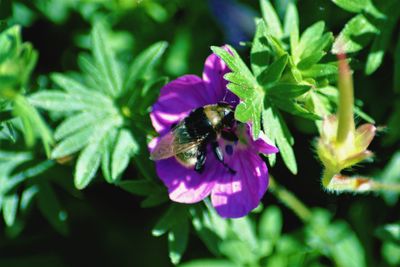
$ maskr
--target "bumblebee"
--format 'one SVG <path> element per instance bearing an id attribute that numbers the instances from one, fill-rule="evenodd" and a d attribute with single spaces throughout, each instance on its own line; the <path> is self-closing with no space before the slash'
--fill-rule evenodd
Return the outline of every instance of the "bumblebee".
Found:
<path id="1" fill-rule="evenodd" d="M 188 116 L 172 127 L 170 131 L 160 139 L 150 156 L 151 160 L 160 160 L 169 158 L 174 156 L 180 164 L 188 168 L 194 167 L 195 172 L 201 173 L 204 169 L 207 155 L 207 147 L 209 143 L 217 160 L 223 164 L 233 175 L 235 171 L 225 164 L 222 151 L 217 141 L 220 136 L 226 140 L 235 142 L 239 139 L 233 131 L 236 121 L 234 118 L 234 110 L 228 103 L 220 102 L 216 104 L 212 104 L 197 108 L 191 111 Z"/>

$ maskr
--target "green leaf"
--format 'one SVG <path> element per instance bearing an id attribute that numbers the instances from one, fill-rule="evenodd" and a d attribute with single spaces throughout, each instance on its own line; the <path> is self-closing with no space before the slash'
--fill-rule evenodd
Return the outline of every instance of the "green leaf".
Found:
<path id="1" fill-rule="evenodd" d="M 238 239 L 245 243 L 250 249 L 254 251 L 258 249 L 258 244 L 256 235 L 254 227 L 251 220 L 247 217 L 242 217 L 244 218 L 239 218 L 231 221 L 231 228 L 236 235 Z"/>
<path id="2" fill-rule="evenodd" d="M 284 163 L 293 174 L 297 174 L 297 165 L 294 153 L 292 146 L 294 144 L 294 140 L 289 131 L 284 121 L 279 113 L 276 109 L 271 107 L 267 107 L 263 113 L 263 128 L 267 136 L 277 145 L 279 149 L 279 153 L 283 159 Z"/>
<path id="3" fill-rule="evenodd" d="M 218 47 L 211 47 L 212 51 L 225 62 L 234 74 L 227 75 L 227 77 L 240 83 L 240 84 L 230 82 L 226 87 L 239 97 L 243 103 L 240 107 L 235 109 L 235 118 L 243 122 L 249 119 L 249 114 L 251 115 L 252 129 L 252 135 L 254 139 L 257 139 L 261 128 L 261 114 L 263 107 L 264 91 L 258 84 L 251 72 L 247 67 L 238 54 L 232 47 L 228 46 L 229 52 L 222 48 Z"/>
<path id="4" fill-rule="evenodd" d="M 296 6 L 295 1 L 289 1 L 289 2 L 287 6 L 284 21 L 284 36 L 289 36 L 290 38 L 290 45 L 291 53 L 294 54 L 292 53 L 296 50 L 299 40 L 299 22 L 298 11 Z"/>
<path id="5" fill-rule="evenodd" d="M 189 226 L 188 222 L 186 218 L 183 218 L 183 219 L 173 226 L 168 233 L 168 242 L 169 256 L 173 264 L 178 264 L 187 247 L 189 234 Z"/>
<path id="6" fill-rule="evenodd" d="M 248 68 L 234 48 L 228 45 L 227 48 L 229 52 L 226 50 L 220 47 L 213 46 L 212 45 L 211 50 L 226 63 L 231 71 L 241 76 L 248 81 L 248 84 L 251 85 L 257 84 L 252 74 Z"/>
<path id="7" fill-rule="evenodd" d="M 99 92 L 86 86 L 86 85 L 66 75 L 55 73 L 51 74 L 51 78 L 57 85 L 63 89 L 72 97 L 73 97 L 76 102 L 85 104 L 93 109 L 112 109 L 114 105 L 110 98 Z"/>
<path id="8" fill-rule="evenodd" d="M 9 195 L 3 196 L 2 203 L 3 213 L 3 217 L 5 222 L 8 227 L 12 226 L 15 222 L 17 214 L 19 198 L 17 194 L 11 194 L 13 195 Z"/>
<path id="9" fill-rule="evenodd" d="M 291 98 L 295 98 L 304 94 L 310 90 L 312 88 L 308 85 L 290 84 L 286 84 L 282 83 L 271 87 L 268 89 L 267 94 L 271 95 L 273 97 L 278 97 L 286 99 Z"/>
<path id="10" fill-rule="evenodd" d="M 152 230 L 152 235 L 155 236 L 160 236 L 166 233 L 180 220 L 184 217 L 187 216 L 187 211 L 184 205 L 174 204 L 172 204 L 156 224 Z"/>
<path id="11" fill-rule="evenodd" d="M 316 52 L 317 53 L 320 53 L 329 46 L 332 42 L 334 40 L 333 35 L 331 32 L 326 32 L 328 33 L 323 34 L 319 39 L 312 43 L 307 46 L 309 47 L 305 48 L 305 49 L 301 55 L 301 60 L 306 59 L 311 57 L 315 57 Z"/>
<path id="12" fill-rule="evenodd" d="M 122 82 L 120 66 L 118 64 L 112 51 L 105 41 L 105 30 L 103 25 L 99 22 L 94 25 L 91 35 L 92 37 L 92 43 L 93 47 L 92 52 L 99 70 L 104 80 L 104 88 L 100 88 L 100 90 L 104 90 L 107 94 L 114 97 L 120 94 L 122 89 Z"/>
<path id="13" fill-rule="evenodd" d="M 283 72 L 285 68 L 289 58 L 288 54 L 284 54 L 284 55 L 280 57 L 275 61 L 264 71 L 257 77 L 258 80 L 261 85 L 266 86 L 266 85 L 278 82 L 281 78 Z"/>
<path id="14" fill-rule="evenodd" d="M 114 181 L 118 179 L 119 177 L 129 164 L 129 158 L 138 153 L 139 147 L 137 143 L 134 139 L 131 133 L 127 129 L 122 129 L 119 133 L 117 141 L 115 145 L 115 148 L 112 155 L 111 172 L 111 176 Z"/>
<path id="15" fill-rule="evenodd" d="M 237 265 L 234 263 L 226 260 L 214 259 L 202 259 L 198 260 L 195 260 L 179 265 L 179 267 L 239 267 L 239 265 Z"/>
<path id="16" fill-rule="evenodd" d="M 93 127 L 89 125 L 89 126 L 84 128 L 73 134 L 64 139 L 59 143 L 56 146 L 53 150 L 51 154 L 51 158 L 55 159 L 70 155 L 78 151 L 82 148 L 88 143 L 96 128 Z"/>
<path id="17" fill-rule="evenodd" d="M 260 0 L 260 6 L 264 21 L 266 22 L 267 30 L 272 35 L 278 38 L 281 38 L 283 34 L 282 26 L 278 16 L 276 12 L 271 3 L 267 0 Z"/>
<path id="18" fill-rule="evenodd" d="M 26 214 L 34 199 L 37 195 L 39 191 L 39 187 L 37 185 L 33 185 L 31 186 L 30 186 L 23 191 L 21 195 L 20 205 L 20 209 L 21 213 Z M 1 207 L 1 203 L 0 205 Z"/>
<path id="19" fill-rule="evenodd" d="M 375 34 L 379 33 L 379 29 L 376 28 L 363 14 L 359 14 L 351 19 L 344 27 L 336 39 L 332 47 L 332 53 L 337 54 L 341 52 L 350 53 L 359 51 L 365 47 L 372 37 L 374 33 Z"/>
<path id="20" fill-rule="evenodd" d="M 282 228 L 282 214 L 280 210 L 277 206 L 269 206 L 262 214 L 259 225 L 259 229 L 260 235 L 261 240 L 266 240 L 270 242 L 274 245 L 278 240 L 281 234 Z"/>
<path id="21" fill-rule="evenodd" d="M 126 191 L 132 194 L 142 196 L 146 196 L 156 192 L 160 190 L 159 189 L 158 186 L 154 183 L 148 180 L 125 180 L 127 181 L 122 181 L 117 183 L 117 185 Z"/>
<path id="22" fill-rule="evenodd" d="M 311 46 L 320 39 L 323 33 L 325 27 L 325 23 L 322 21 L 320 21 L 315 23 L 306 29 L 301 36 L 300 41 L 293 54 L 293 56 L 295 64 L 299 63 L 298 62 L 302 57 L 303 53 Z"/>
<path id="23" fill-rule="evenodd" d="M 157 42 L 146 49 L 139 54 L 132 63 L 129 68 L 127 74 L 124 84 L 125 91 L 132 86 L 136 81 L 145 77 L 149 75 L 149 74 L 160 59 L 164 53 L 168 45 L 167 42 Z"/>
<path id="24" fill-rule="evenodd" d="M 306 78 L 308 77 L 313 78 L 319 78 L 324 77 L 331 76 L 335 75 L 336 77 L 338 73 L 338 69 L 337 65 L 329 64 L 316 64 L 306 70 L 301 70 L 302 75 Z"/>
<path id="25" fill-rule="evenodd" d="M 38 112 L 28 101 L 23 95 L 18 95 L 14 100 L 14 109 L 13 111 L 15 116 L 19 116 L 21 118 L 24 128 L 24 135 L 27 146 L 33 146 L 36 136 L 41 138 L 47 155 L 51 154 L 50 153 L 50 147 L 53 143 L 53 139 L 51 131 L 47 125 L 41 117 Z"/>
<path id="26" fill-rule="evenodd" d="M 157 206 L 166 202 L 169 201 L 168 195 L 167 192 L 163 191 L 161 191 L 150 195 L 140 203 L 140 207 L 143 208 L 149 208 Z"/>
<path id="27" fill-rule="evenodd" d="M 29 100 L 31 104 L 37 107 L 53 111 L 63 112 L 67 111 L 71 111 L 82 110 L 86 108 L 91 107 L 66 93 L 59 91 L 54 90 L 52 91 L 41 91 L 34 94 L 30 95 Z"/>
<path id="28" fill-rule="evenodd" d="M 99 142 L 94 142 L 86 146 L 84 150 L 79 155 L 75 169 L 74 180 L 75 187 L 78 189 L 84 189 L 91 181 L 94 177 L 97 171 L 100 164 L 101 156 L 99 149 Z"/>
<path id="29" fill-rule="evenodd" d="M 343 9 L 350 12 L 356 13 L 360 13 L 363 11 L 365 11 L 378 18 L 381 18 L 385 16 L 380 12 L 380 11 L 376 9 L 371 1 L 372 0 L 332 0 L 334 3 Z"/>
<path id="30" fill-rule="evenodd" d="M 62 234 L 66 235 L 68 231 L 66 220 L 67 216 L 66 211 L 62 209 L 61 205 L 54 191 L 51 186 L 47 183 L 41 183 L 39 186 L 39 192 L 37 197 L 39 209 L 44 216 L 56 230 Z"/>
<path id="31" fill-rule="evenodd" d="M 315 64 L 319 62 L 326 54 L 326 52 L 322 51 L 317 51 L 315 52 L 311 55 L 300 60 L 297 66 L 299 70 L 305 70 L 310 68 Z"/>
<path id="32" fill-rule="evenodd" d="M 396 224 L 388 224 L 381 227 L 377 229 L 376 234 L 379 237 L 383 240 L 387 241 L 392 242 L 400 246 L 400 224 L 398 223 Z"/>
<path id="33" fill-rule="evenodd" d="M 387 242 L 383 243 L 382 249 L 381 249 L 383 257 L 390 266 L 398 266 L 400 263 L 400 246 L 390 242 Z"/>
<path id="34" fill-rule="evenodd" d="M 268 66 L 270 62 L 271 56 L 271 49 L 269 46 L 268 41 L 266 37 L 266 26 L 264 20 L 257 20 L 257 26 L 256 31 L 251 48 L 250 56 L 251 64 L 251 68 L 255 76 L 258 77 Z"/>
<path id="35" fill-rule="evenodd" d="M 376 71 L 376 69 L 381 65 L 386 50 L 387 50 L 390 43 L 392 34 L 398 21 L 400 14 L 400 10 L 398 7 L 397 2 L 393 2 L 390 10 L 388 15 L 387 13 L 387 18 L 381 26 L 380 24 L 380 33 L 374 40 L 370 52 L 368 56 L 367 61 L 365 68 L 365 74 L 369 75 Z"/>
<path id="36" fill-rule="evenodd" d="M 90 112 L 83 112 L 69 117 L 60 124 L 57 128 L 55 132 L 54 136 L 56 140 L 60 140 L 72 135 L 78 132 L 80 132 L 86 128 L 94 128 L 96 123 L 97 123 L 103 119 L 105 117 L 99 116 L 95 116 L 98 114 L 94 114 Z"/>
<path id="37" fill-rule="evenodd" d="M 391 158 L 389 162 L 378 175 L 379 178 L 382 183 L 393 184 L 398 184 L 400 181 L 400 174 L 398 170 L 398 166 L 400 166 L 400 151 L 396 151 Z M 386 191 L 388 192 L 383 192 L 383 197 L 387 204 L 392 205 L 396 204 L 398 200 L 399 196 L 396 192 L 390 192 Z"/>
<path id="38" fill-rule="evenodd" d="M 250 265 L 254 264 L 257 260 L 257 256 L 253 252 L 247 245 L 247 244 L 238 240 L 231 240 L 227 239 L 229 240 L 224 240 L 220 246 L 220 251 L 229 259 L 236 263 L 237 263 L 242 266 Z"/>

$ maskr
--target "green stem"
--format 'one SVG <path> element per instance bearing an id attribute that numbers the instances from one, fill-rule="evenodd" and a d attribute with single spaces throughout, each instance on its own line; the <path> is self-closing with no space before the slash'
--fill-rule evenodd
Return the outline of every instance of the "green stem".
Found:
<path id="1" fill-rule="evenodd" d="M 312 213 L 308 207 L 304 204 L 291 192 L 285 188 L 278 184 L 272 176 L 270 176 L 270 180 L 269 187 L 272 193 L 297 215 L 302 221 L 306 223 L 307 222 L 311 219 Z"/>
<path id="2" fill-rule="evenodd" d="M 342 54 L 338 56 L 339 58 L 339 78 L 338 82 L 339 92 L 338 118 L 337 139 L 337 143 L 341 144 L 345 143 L 353 135 L 355 130 L 353 110 L 354 101 L 353 86 L 353 82 L 352 78 L 351 71 L 348 65 L 344 54 Z"/>

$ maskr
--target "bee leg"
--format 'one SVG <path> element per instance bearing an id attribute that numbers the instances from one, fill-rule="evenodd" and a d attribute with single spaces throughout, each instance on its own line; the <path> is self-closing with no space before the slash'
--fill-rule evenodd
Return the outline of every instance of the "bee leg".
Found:
<path id="1" fill-rule="evenodd" d="M 228 131 L 221 131 L 221 137 L 226 140 L 229 141 L 235 142 L 238 141 L 238 138 L 236 134 L 232 132 Z"/>
<path id="2" fill-rule="evenodd" d="M 203 172 L 206 159 L 206 145 L 200 145 L 200 146 L 197 153 L 197 158 L 195 166 L 195 171 L 199 173 L 201 173 Z"/>
<path id="3" fill-rule="evenodd" d="M 223 153 L 220 147 L 218 142 L 216 141 L 211 143 L 212 147 L 212 149 L 218 161 L 219 161 L 228 169 L 231 174 L 235 174 L 236 172 L 236 171 L 230 168 L 224 161 Z"/>

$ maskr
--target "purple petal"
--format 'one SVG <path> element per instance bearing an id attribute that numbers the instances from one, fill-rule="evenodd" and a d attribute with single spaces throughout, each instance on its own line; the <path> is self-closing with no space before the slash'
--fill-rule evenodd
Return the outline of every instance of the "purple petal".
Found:
<path id="1" fill-rule="evenodd" d="M 261 131 L 259 137 L 257 140 L 253 141 L 253 145 L 257 150 L 259 153 L 268 154 L 272 154 L 280 152 L 278 148 L 274 146 L 273 142 L 262 132 Z"/>
<path id="2" fill-rule="evenodd" d="M 238 97 L 228 90 L 225 86 L 229 83 L 222 77 L 231 70 L 227 66 L 219 57 L 214 54 L 212 54 L 206 58 L 203 74 L 203 79 L 206 86 L 207 91 L 210 98 L 214 99 L 215 103 L 220 101 L 224 101 L 229 103 L 235 107 L 239 102 Z M 228 48 L 225 45 L 223 48 L 229 52 Z"/>
<path id="3" fill-rule="evenodd" d="M 203 173 L 200 174 L 194 171 L 194 167 L 187 168 L 178 163 L 174 157 L 162 160 L 156 162 L 156 170 L 158 175 L 168 189 L 170 199 L 176 202 L 185 203 L 195 203 L 200 201 L 209 195 L 217 179 L 222 176 L 225 171 L 226 171 L 221 164 L 214 159 L 211 151 L 209 148 L 208 156 Z"/>
<path id="4" fill-rule="evenodd" d="M 170 129 L 173 124 L 178 122 L 188 114 L 192 110 L 201 106 L 213 103 L 216 103 L 214 99 L 210 99 L 203 81 L 198 76 L 192 75 L 186 75 L 170 82 L 161 89 L 159 98 L 152 108 L 152 111 L 150 115 L 153 126 L 158 133 L 162 134 L 170 130 Z"/>
<path id="5" fill-rule="evenodd" d="M 236 150 L 232 157 L 226 157 L 225 162 L 237 172 L 234 174 L 226 174 L 216 182 L 212 190 L 211 197 L 213 205 L 221 217 L 230 218 L 238 218 L 246 215 L 252 210 L 257 207 L 267 188 L 268 184 L 268 173 L 267 166 L 259 156 L 248 148 L 247 150 Z"/>

